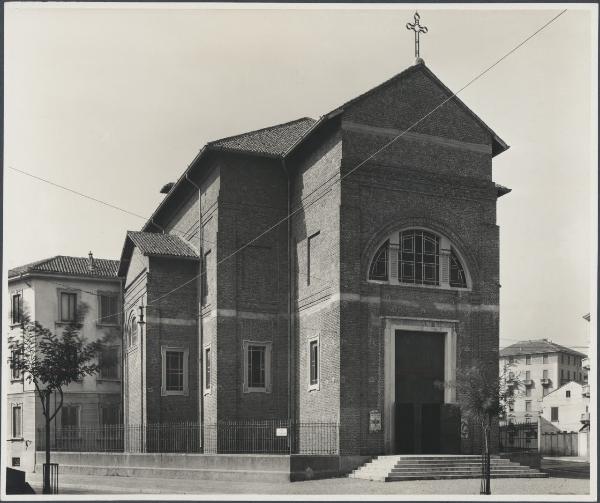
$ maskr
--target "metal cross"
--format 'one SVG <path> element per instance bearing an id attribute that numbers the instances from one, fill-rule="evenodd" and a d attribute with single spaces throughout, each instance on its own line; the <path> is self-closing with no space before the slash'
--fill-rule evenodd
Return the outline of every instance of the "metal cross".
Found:
<path id="1" fill-rule="evenodd" d="M 428 28 L 419 24 L 420 19 L 420 15 L 415 11 L 414 18 L 414 23 L 406 23 L 406 29 L 415 31 L 415 57 L 419 59 L 419 34 L 422 33 L 424 34 L 428 32 Z"/>

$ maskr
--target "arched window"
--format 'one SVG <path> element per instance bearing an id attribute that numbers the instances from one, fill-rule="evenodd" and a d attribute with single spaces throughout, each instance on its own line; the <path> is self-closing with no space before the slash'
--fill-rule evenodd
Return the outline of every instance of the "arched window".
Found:
<path id="1" fill-rule="evenodd" d="M 369 274 L 369 278 L 375 280 L 384 281 L 388 281 L 388 268 L 389 246 L 389 239 L 381 246 L 375 255 L 371 263 Z"/>
<path id="2" fill-rule="evenodd" d="M 138 332 L 138 325 L 137 320 L 135 316 L 132 316 L 131 321 L 131 326 L 130 330 L 131 338 L 131 345 L 133 346 L 137 344 Z"/>
<path id="3" fill-rule="evenodd" d="M 137 344 L 137 336 L 138 324 L 135 316 L 132 312 L 129 316 L 128 321 L 125 327 L 126 341 L 128 346 L 132 346 Z"/>
<path id="4" fill-rule="evenodd" d="M 381 245 L 371 260 L 368 279 L 372 281 L 385 282 L 392 284 L 407 284 L 446 288 L 468 288 L 468 276 L 461 260 L 457 252 L 446 237 L 423 229 L 407 229 L 393 234 Z"/>

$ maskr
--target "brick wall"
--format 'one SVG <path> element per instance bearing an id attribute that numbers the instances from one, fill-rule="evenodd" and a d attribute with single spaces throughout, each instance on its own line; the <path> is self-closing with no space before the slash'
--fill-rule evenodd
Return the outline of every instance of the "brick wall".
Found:
<path id="1" fill-rule="evenodd" d="M 342 452 L 381 452 L 383 434 L 368 433 L 368 414 L 371 409 L 384 410 L 385 383 L 382 374 L 384 351 L 382 317 L 401 317 L 457 320 L 457 372 L 474 357 L 486 358 L 498 354 L 498 228 L 495 221 L 496 194 L 491 179 L 491 153 L 476 152 L 470 143 L 491 146 L 490 135 L 453 103 L 449 103 L 412 131 L 425 136 L 397 142 L 342 182 L 340 247 L 341 293 L 348 301 L 342 302 L 340 337 Z M 423 227 L 447 236 L 464 258 L 474 284 L 471 292 L 375 284 L 366 281 L 370 259 L 383 239 L 392 232 L 409 227 Z M 343 171 L 347 172 L 391 138 L 379 132 L 357 127 L 356 124 L 402 130 L 445 99 L 443 92 L 420 72 L 414 72 L 408 79 L 389 86 L 348 108 L 342 119 L 343 139 Z M 478 448 L 477 435 L 471 435 L 471 441 L 462 443 L 463 452 Z M 456 141 L 444 143 L 440 138 Z"/>
<path id="2" fill-rule="evenodd" d="M 199 399 L 200 395 L 199 380 L 198 317 L 197 283 L 198 265 L 197 261 L 151 257 L 147 284 L 148 296 L 144 334 L 146 365 L 146 407 L 148 423 L 161 423 L 199 420 Z M 164 395 L 162 388 L 162 351 L 168 347 L 188 350 L 188 389 L 186 395 Z"/>

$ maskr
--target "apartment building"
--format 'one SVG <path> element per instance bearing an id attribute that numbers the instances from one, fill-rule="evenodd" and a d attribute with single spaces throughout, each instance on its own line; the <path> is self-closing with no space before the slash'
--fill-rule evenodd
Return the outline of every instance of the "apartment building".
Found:
<path id="1" fill-rule="evenodd" d="M 121 280 L 117 277 L 118 261 L 94 258 L 91 252 L 87 258 L 64 256 L 56 256 L 9 270 L 8 277 L 8 287 L 10 302 L 9 318 L 3 341 L 6 350 L 8 338 L 21 334 L 21 323 L 25 314 L 45 327 L 59 333 L 77 316 L 77 311 L 84 303 L 88 309 L 81 332 L 86 341 L 101 340 L 108 341 L 103 353 L 99 355 L 101 368 L 100 372 L 73 383 L 64 389 L 64 404 L 52 423 L 52 442 L 60 442 L 60 431 L 71 427 L 94 426 L 121 422 L 121 382 L 120 359 L 121 337 L 120 313 L 121 309 Z M 7 390 L 8 440 L 5 450 L 7 465 L 31 471 L 35 464 L 36 432 L 44 427 L 44 419 L 39 398 L 34 387 L 18 370 L 12 369 L 5 359 L 5 370 L 9 375 Z M 51 408 L 55 407 L 60 398 L 52 397 Z"/>
<path id="2" fill-rule="evenodd" d="M 514 404 L 508 415 L 510 422 L 536 422 L 542 408 L 542 399 L 553 391 L 570 382 L 574 382 L 582 385 L 587 384 L 588 373 L 582 364 L 587 355 L 555 343 L 547 339 L 521 341 L 501 349 L 499 361 L 501 374 L 506 364 L 510 364 L 510 374 L 517 380 L 521 381 L 523 385 L 517 392 Z"/>

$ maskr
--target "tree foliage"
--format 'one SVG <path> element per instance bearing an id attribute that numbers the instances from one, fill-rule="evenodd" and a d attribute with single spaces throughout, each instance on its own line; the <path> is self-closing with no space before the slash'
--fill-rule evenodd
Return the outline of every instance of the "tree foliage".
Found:
<path id="1" fill-rule="evenodd" d="M 65 326 L 60 335 L 36 322 L 24 313 L 19 333 L 9 336 L 8 345 L 11 354 L 9 361 L 11 368 L 19 372 L 27 382 L 33 383 L 42 403 L 43 411 L 48 420 L 52 420 L 62 406 L 63 400 L 63 388 L 73 382 L 80 381 L 84 376 L 96 373 L 99 369 L 96 358 L 102 346 L 100 341 L 87 342 L 81 334 L 84 319 L 87 312 L 87 306 L 79 304 L 76 318 Z M 47 409 L 47 402 L 46 398 L 56 391 L 60 396 L 60 402 L 52 414 Z"/>

